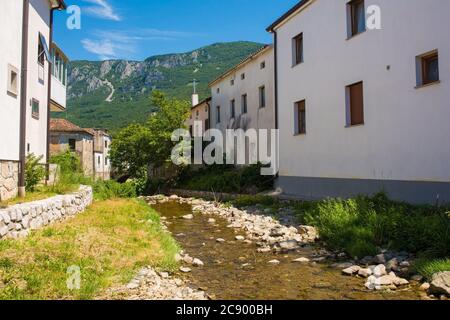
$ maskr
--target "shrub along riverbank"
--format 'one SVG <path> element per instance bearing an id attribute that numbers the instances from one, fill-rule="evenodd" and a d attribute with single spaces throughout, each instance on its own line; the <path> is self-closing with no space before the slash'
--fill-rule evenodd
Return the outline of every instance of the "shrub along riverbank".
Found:
<path id="1" fill-rule="evenodd" d="M 321 239 L 329 249 L 343 250 L 353 257 L 361 257 L 377 254 L 381 248 L 408 252 L 416 254 L 419 258 L 416 265 L 416 270 L 428 277 L 433 273 L 450 269 L 450 208 L 446 207 L 424 206 L 417 206 L 391 201 L 383 194 L 379 194 L 373 197 L 360 197 L 348 200 L 332 199 L 314 202 L 307 201 L 290 203 L 300 223 L 311 225 L 318 228 Z M 235 204 L 239 206 L 246 206 L 258 204 L 277 209 L 286 205 L 273 198 L 265 197 L 249 197 L 245 196 L 236 200 Z"/>

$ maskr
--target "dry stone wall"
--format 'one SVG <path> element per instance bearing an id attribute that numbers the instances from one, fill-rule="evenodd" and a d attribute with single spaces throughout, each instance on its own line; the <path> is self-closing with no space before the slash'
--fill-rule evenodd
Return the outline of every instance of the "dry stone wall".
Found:
<path id="1" fill-rule="evenodd" d="M 19 238 L 28 236 L 29 232 L 48 225 L 54 222 L 61 221 L 84 211 L 93 201 L 93 192 L 91 186 L 81 186 L 79 190 L 75 193 L 66 195 L 61 195 L 43 200 L 15 205 L 4 209 L 0 209 L 0 239 L 11 238 Z"/>

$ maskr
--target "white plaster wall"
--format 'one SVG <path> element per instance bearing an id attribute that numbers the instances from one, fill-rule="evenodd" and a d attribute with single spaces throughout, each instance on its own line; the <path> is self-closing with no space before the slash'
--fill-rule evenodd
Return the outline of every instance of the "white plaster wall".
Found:
<path id="1" fill-rule="evenodd" d="M 62 82 L 52 75 L 51 78 L 51 88 L 52 86 L 51 95 L 51 99 L 63 107 L 66 108 L 67 88 L 62 83 Z"/>
<path id="2" fill-rule="evenodd" d="M 0 28 L 0 63 L 0 155 L 0 159 L 7 160 L 19 160 L 19 145 L 20 123 L 20 86 L 21 52 L 22 26 L 22 10 L 23 2 L 16 0 L 2 0 L 0 4 L 0 21 L 4 27 Z M 19 69 L 18 82 L 18 95 L 14 96 L 7 94 L 7 77 L 8 63 Z"/>
<path id="3" fill-rule="evenodd" d="M 274 50 L 272 48 L 260 55 L 217 83 L 211 86 L 212 101 L 211 106 L 211 127 L 222 130 L 225 133 L 226 128 L 231 128 L 234 122 L 231 118 L 230 100 L 235 99 L 236 103 L 235 109 L 236 113 L 236 119 L 241 113 L 241 96 L 247 93 L 248 107 L 248 113 L 243 117 L 249 120 L 248 128 L 263 128 L 270 129 L 275 127 L 274 114 Z M 259 108 L 259 88 L 265 85 L 266 97 L 266 108 Z M 221 122 L 217 125 L 216 118 L 216 114 L 217 106 L 221 106 Z M 260 63 L 265 61 L 266 65 L 265 69 L 260 69 Z M 229 83 L 233 77 L 235 81 L 233 86 Z M 241 73 L 245 73 L 245 79 L 241 80 Z M 218 88 L 220 88 L 220 93 L 216 93 Z"/>
<path id="4" fill-rule="evenodd" d="M 28 66 L 27 119 L 27 124 L 26 143 L 30 145 L 30 152 L 38 156 L 44 155 L 42 162 L 46 162 L 47 124 L 47 120 L 48 114 L 47 110 L 48 100 L 48 62 L 45 61 L 43 70 L 38 63 L 38 46 L 39 32 L 45 36 L 48 46 L 50 46 L 49 40 L 50 26 L 50 8 L 48 0 L 30 0 L 29 25 L 29 36 L 28 43 L 29 47 Z M 40 113 L 39 120 L 32 118 L 31 98 L 39 101 L 40 107 Z"/>
<path id="5" fill-rule="evenodd" d="M 428 181 L 450 181 L 450 150 L 448 142 L 450 138 L 450 0 L 366 0 L 366 5 L 377 4 L 382 8 L 382 30 L 368 31 L 347 41 L 346 0 L 318 0 L 278 29 L 279 124 L 280 130 L 280 175 L 285 176 Z M 365 125 L 346 129 L 346 104 L 345 86 L 364 80 Z M 416 89 L 416 76 L 415 57 L 435 49 L 439 49 L 440 84 Z M 307 135 L 294 137 L 294 102 L 306 99 Z M 304 40 L 304 63 L 292 68 L 292 38 L 302 32 Z M 227 104 L 218 100 L 226 108 Z"/>

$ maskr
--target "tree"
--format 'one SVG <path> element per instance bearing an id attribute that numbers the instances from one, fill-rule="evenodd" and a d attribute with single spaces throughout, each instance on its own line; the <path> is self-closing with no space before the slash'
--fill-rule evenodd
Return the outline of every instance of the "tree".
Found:
<path id="1" fill-rule="evenodd" d="M 171 99 L 167 99 L 165 95 L 159 91 L 153 91 L 151 99 L 151 104 L 157 107 L 157 111 L 151 115 L 144 125 L 136 124 L 131 125 L 121 130 L 114 138 L 111 147 L 111 151 L 110 155 L 113 166 L 122 174 L 136 178 L 140 177 L 149 165 L 156 167 L 162 166 L 170 157 L 172 148 L 176 145 L 171 139 L 172 132 L 177 129 L 181 128 L 185 128 L 184 122 L 188 118 L 190 107 L 188 102 Z"/>

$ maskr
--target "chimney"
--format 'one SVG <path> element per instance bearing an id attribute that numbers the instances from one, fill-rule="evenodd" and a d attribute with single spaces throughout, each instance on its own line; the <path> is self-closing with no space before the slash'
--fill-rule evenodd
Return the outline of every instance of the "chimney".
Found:
<path id="1" fill-rule="evenodd" d="M 193 83 L 193 89 L 194 91 L 192 97 L 192 106 L 194 106 L 198 105 L 199 101 L 199 96 L 196 92 L 196 81 L 194 78 Z"/>

